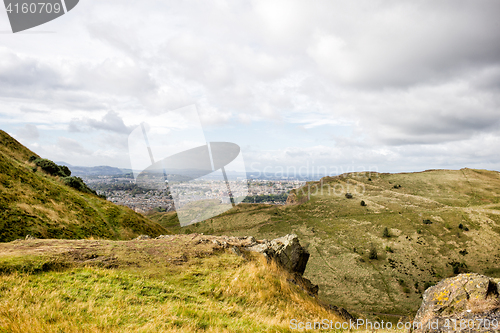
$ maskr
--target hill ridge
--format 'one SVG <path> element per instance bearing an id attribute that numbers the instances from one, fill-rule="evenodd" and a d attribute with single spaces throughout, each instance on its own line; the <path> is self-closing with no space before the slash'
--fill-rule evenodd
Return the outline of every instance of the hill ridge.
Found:
<path id="1" fill-rule="evenodd" d="M 280 234 L 295 233 L 312 254 L 304 276 L 320 286 L 320 297 L 352 311 L 406 315 L 414 315 L 420 304 L 423 291 L 443 278 L 467 271 L 500 278 L 500 174 L 496 171 L 463 168 L 459 170 L 437 170 L 414 173 L 387 174 L 377 173 L 357 173 L 334 177 L 324 177 L 322 181 L 308 182 L 304 188 L 293 190 L 290 196 L 295 196 L 294 205 L 277 206 L 265 205 L 242 205 L 219 216 L 181 230 L 172 225 L 176 213 L 154 213 L 151 218 L 174 232 L 197 232 L 235 236 L 250 235 L 256 238 L 273 238 Z M 355 184 L 360 185 L 357 192 L 353 190 Z M 346 197 L 348 187 L 352 198 Z"/>

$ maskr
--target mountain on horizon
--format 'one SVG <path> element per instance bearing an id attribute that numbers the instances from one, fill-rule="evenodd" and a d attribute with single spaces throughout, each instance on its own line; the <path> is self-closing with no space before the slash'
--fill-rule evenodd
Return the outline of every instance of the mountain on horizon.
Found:
<path id="1" fill-rule="evenodd" d="M 103 165 L 101 166 L 86 167 L 84 166 L 75 166 L 63 161 L 55 162 L 59 165 L 63 165 L 68 167 L 71 171 L 73 175 L 81 177 L 84 176 L 114 176 L 118 175 L 129 174 L 133 172 L 132 169 L 125 169 Z"/>

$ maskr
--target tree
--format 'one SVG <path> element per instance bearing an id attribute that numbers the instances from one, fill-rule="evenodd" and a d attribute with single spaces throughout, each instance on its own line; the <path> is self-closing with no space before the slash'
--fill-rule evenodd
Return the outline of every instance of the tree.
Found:
<path id="1" fill-rule="evenodd" d="M 385 238 L 389 238 L 390 236 L 389 231 L 387 227 L 385 227 L 383 231 L 383 237 Z"/>

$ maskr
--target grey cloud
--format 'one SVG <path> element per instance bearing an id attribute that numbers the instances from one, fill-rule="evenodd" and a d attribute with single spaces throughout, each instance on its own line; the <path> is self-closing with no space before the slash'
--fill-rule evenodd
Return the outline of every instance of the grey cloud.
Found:
<path id="1" fill-rule="evenodd" d="M 116 111 L 108 111 L 102 118 L 101 120 L 92 119 L 90 118 L 78 119 L 74 119 L 69 122 L 68 127 L 68 132 L 88 132 L 94 130 L 102 130 L 116 133 L 121 134 L 128 134 L 132 131 L 132 127 L 126 126 L 123 120 Z"/>
<path id="2" fill-rule="evenodd" d="M 60 151 L 64 154 L 69 155 L 91 155 L 92 153 L 91 151 L 85 148 L 82 144 L 75 140 L 70 138 L 63 137 L 59 137 L 57 140 L 57 146 Z"/>
<path id="3" fill-rule="evenodd" d="M 12 97 L 14 92 L 18 96 L 32 96 L 33 89 L 52 88 L 63 87 L 62 76 L 58 69 L 32 58 L 21 57 L 14 53 L 4 49 L 0 49 L 0 56 L 2 60 L 0 63 L 0 92 L 1 96 L 7 96 Z"/>
<path id="4" fill-rule="evenodd" d="M 17 136 L 22 139 L 31 142 L 37 140 L 40 136 L 40 134 L 36 125 L 30 124 L 26 124 L 25 126 L 17 130 Z"/>
<path id="5" fill-rule="evenodd" d="M 122 118 L 114 111 L 109 111 L 102 119 L 101 121 L 97 121 L 92 119 L 87 120 L 87 124 L 91 127 L 95 129 L 99 129 L 124 134 L 128 134 L 131 132 L 132 128 L 125 125 Z"/>

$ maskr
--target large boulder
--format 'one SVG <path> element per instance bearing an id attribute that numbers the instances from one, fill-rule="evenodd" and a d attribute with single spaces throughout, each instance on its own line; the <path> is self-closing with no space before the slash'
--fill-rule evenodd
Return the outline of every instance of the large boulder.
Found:
<path id="1" fill-rule="evenodd" d="M 424 292 L 422 304 L 414 320 L 414 332 L 500 332 L 500 279 L 492 279 L 479 274 L 462 274 L 443 280 L 435 286 L 429 288 Z"/>
<path id="2" fill-rule="evenodd" d="M 288 234 L 288 235 L 269 241 L 263 241 L 262 243 L 246 248 L 247 250 L 261 253 L 271 259 L 288 271 L 302 275 L 304 272 L 310 255 L 306 249 L 301 246 L 297 235 L 293 234 Z"/>

